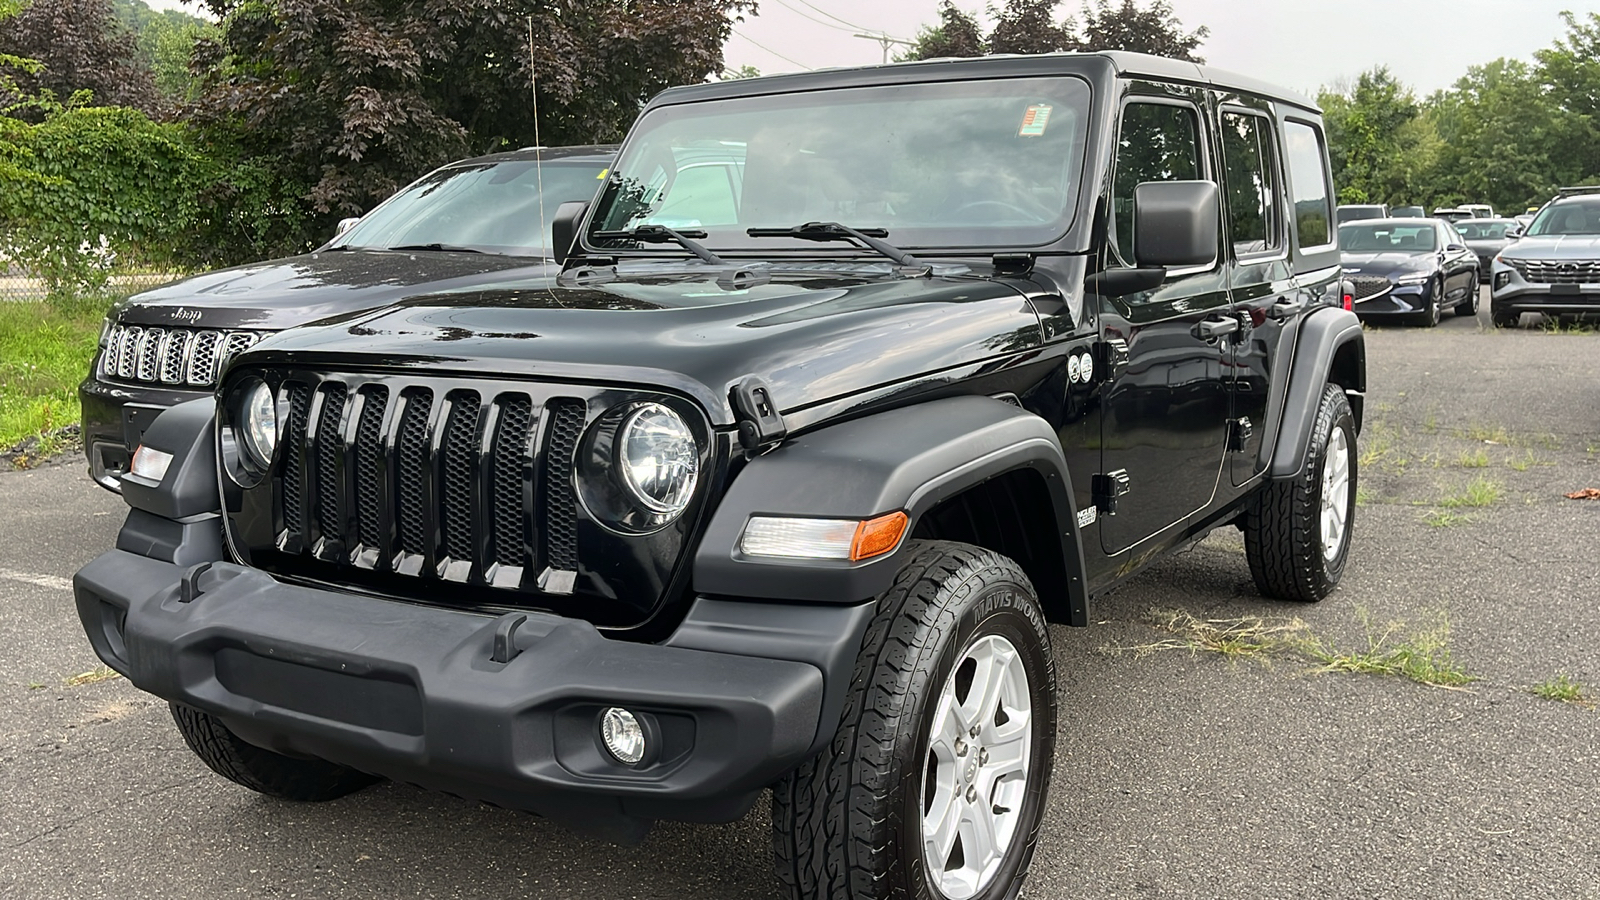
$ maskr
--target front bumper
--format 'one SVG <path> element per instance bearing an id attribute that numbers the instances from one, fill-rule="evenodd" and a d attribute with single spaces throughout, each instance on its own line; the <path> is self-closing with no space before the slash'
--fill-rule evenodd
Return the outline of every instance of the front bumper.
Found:
<path id="1" fill-rule="evenodd" d="M 1418 316 L 1424 312 L 1433 293 L 1432 281 L 1418 285 L 1395 285 L 1386 291 L 1353 303 L 1353 311 L 1360 317 Z"/>
<path id="2" fill-rule="evenodd" d="M 1491 291 L 1491 308 L 1493 313 L 1504 314 L 1535 312 L 1553 315 L 1568 314 L 1600 314 L 1600 283 L 1584 284 L 1561 284 L 1531 283 L 1524 280 L 1513 271 L 1506 283 Z M 1500 280 L 1499 275 L 1507 269 L 1496 268 L 1496 283 Z"/>
<path id="3" fill-rule="evenodd" d="M 661 645 L 608 640 L 587 622 L 531 612 L 508 641 L 517 652 L 505 663 L 495 661 L 497 634 L 504 648 L 507 619 L 282 583 L 260 571 L 220 562 L 192 576 L 182 566 L 116 549 L 87 564 L 73 579 L 79 615 L 98 656 L 144 691 L 215 714 L 244 740 L 281 753 L 321 758 L 385 777 L 540 814 L 589 833 L 625 841 L 641 838 L 652 820 L 729 821 L 745 813 L 760 791 L 829 740 L 836 704 L 825 698 L 827 669 L 848 673 L 873 605 L 805 609 L 814 627 L 750 619 L 797 608 L 701 599 L 675 635 Z M 643 718 L 657 748 L 637 769 L 612 761 L 598 738 L 598 716 L 608 706 L 623 706 Z M 719 604 L 727 609 L 696 625 L 696 611 Z M 832 665 L 796 661 L 814 654 Z"/>
<path id="4" fill-rule="evenodd" d="M 143 432 L 160 412 L 177 404 L 212 395 L 209 390 L 177 390 L 165 387 L 110 383 L 92 375 L 80 384 L 78 391 L 81 407 L 81 434 L 91 476 L 96 482 L 110 490 L 120 492 L 118 476 L 124 472 Z M 100 370 L 97 357 L 95 371 Z"/>

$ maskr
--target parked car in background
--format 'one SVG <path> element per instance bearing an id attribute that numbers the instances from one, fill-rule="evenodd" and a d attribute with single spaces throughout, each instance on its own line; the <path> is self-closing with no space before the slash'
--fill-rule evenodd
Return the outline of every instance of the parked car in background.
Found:
<path id="1" fill-rule="evenodd" d="M 1480 281 L 1487 283 L 1491 276 L 1492 261 L 1505 247 L 1514 242 L 1524 227 L 1513 218 L 1480 218 L 1460 221 L 1453 224 L 1457 232 L 1465 239 L 1467 247 L 1477 256 Z"/>
<path id="2" fill-rule="evenodd" d="M 1485 204 L 1462 204 L 1460 208 L 1466 210 L 1474 218 L 1495 218 L 1496 216 L 1492 206 Z"/>
<path id="3" fill-rule="evenodd" d="M 1502 250 L 1493 263 L 1491 290 L 1491 317 L 1497 328 L 1517 326 L 1523 312 L 1537 312 L 1561 318 L 1600 314 L 1600 195 L 1576 193 L 1557 198 L 1542 208 L 1519 240 Z"/>
<path id="4" fill-rule="evenodd" d="M 1432 214 L 1432 218 L 1442 219 L 1448 221 L 1458 221 L 1474 217 L 1471 212 L 1462 208 L 1451 207 L 1449 208 L 1439 208 L 1434 210 Z"/>
<path id="5" fill-rule="evenodd" d="M 1341 224 L 1345 222 L 1367 219 L 1387 218 L 1390 214 L 1388 207 L 1380 204 L 1374 205 L 1350 204 L 1338 206 L 1336 210 L 1336 221 Z"/>
<path id="6" fill-rule="evenodd" d="M 422 177 L 355 222 L 318 250 L 297 256 L 212 271 L 129 297 L 108 315 L 90 373 L 80 387 L 83 441 L 92 478 L 114 491 L 142 432 L 161 410 L 210 393 L 228 359 L 270 333 L 308 322 L 385 305 L 403 296 L 555 275 L 550 225 L 562 202 L 591 199 L 615 155 L 613 146 L 523 149 L 452 163 Z"/>
<path id="7" fill-rule="evenodd" d="M 1462 317 L 1476 314 L 1479 278 L 1476 257 L 1467 247 L 1464 239 L 1449 222 L 1434 218 L 1370 220 L 1340 225 L 1339 232 L 1343 274 L 1352 285 L 1353 311 L 1363 319 L 1399 318 L 1429 327 L 1437 325 L 1445 308 Z"/>
<path id="8" fill-rule="evenodd" d="M 1421 206 L 1400 206 L 1392 209 L 1389 216 L 1393 218 L 1423 218 L 1427 216 L 1425 208 Z"/>

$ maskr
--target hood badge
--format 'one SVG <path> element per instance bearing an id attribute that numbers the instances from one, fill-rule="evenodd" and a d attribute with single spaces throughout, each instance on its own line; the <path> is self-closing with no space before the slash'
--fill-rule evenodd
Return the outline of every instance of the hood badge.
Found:
<path id="1" fill-rule="evenodd" d="M 172 320 L 179 322 L 190 323 L 197 323 L 201 316 L 201 311 L 197 309 L 190 309 L 181 307 L 171 312 L 170 316 Z"/>

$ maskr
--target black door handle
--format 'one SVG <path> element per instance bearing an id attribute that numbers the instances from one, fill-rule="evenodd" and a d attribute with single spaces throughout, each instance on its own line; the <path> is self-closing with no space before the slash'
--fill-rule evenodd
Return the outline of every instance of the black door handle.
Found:
<path id="1" fill-rule="evenodd" d="M 1212 317 L 1201 321 L 1195 325 L 1192 331 L 1195 337 L 1208 341 L 1216 340 L 1225 335 L 1238 331 L 1240 327 L 1239 319 L 1232 317 Z"/>
<path id="2" fill-rule="evenodd" d="M 1280 299 L 1271 305 L 1266 314 L 1274 320 L 1281 321 L 1289 318 L 1298 313 L 1305 308 L 1305 303 L 1297 299 Z"/>

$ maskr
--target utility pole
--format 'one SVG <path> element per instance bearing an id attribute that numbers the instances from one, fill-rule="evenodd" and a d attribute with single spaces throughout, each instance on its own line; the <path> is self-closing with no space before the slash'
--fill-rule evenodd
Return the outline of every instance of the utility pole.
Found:
<path id="1" fill-rule="evenodd" d="M 901 45 L 909 47 L 915 46 L 915 42 L 891 37 L 883 33 L 854 33 L 852 37 L 872 40 L 878 42 L 882 49 L 882 62 L 887 65 L 890 48 L 894 45 Z"/>

